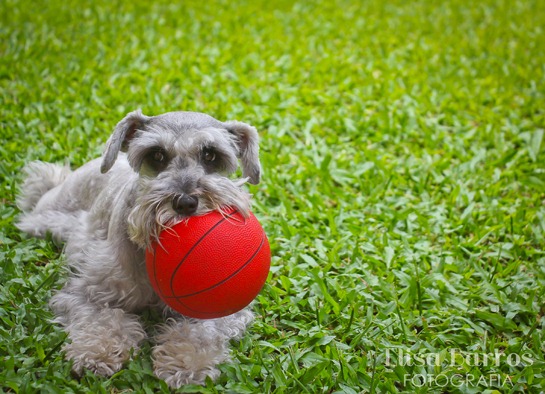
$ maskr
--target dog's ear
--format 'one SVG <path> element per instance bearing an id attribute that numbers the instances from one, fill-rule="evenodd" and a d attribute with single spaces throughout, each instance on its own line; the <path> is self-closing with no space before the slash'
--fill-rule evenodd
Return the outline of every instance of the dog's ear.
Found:
<path id="1" fill-rule="evenodd" d="M 239 150 L 239 156 L 244 177 L 248 177 L 251 184 L 259 184 L 261 173 L 261 167 L 259 159 L 259 146 L 258 142 L 259 138 L 256 128 L 242 122 L 234 121 L 224 122 L 224 124 L 227 130 L 236 137 L 237 143 Z"/>
<path id="2" fill-rule="evenodd" d="M 117 158 L 119 151 L 125 151 L 128 149 L 129 141 L 133 138 L 136 131 L 144 126 L 144 124 L 151 118 L 142 114 L 141 110 L 137 110 L 127 114 L 116 126 L 106 145 L 101 166 L 101 172 L 106 173 L 113 165 Z"/>

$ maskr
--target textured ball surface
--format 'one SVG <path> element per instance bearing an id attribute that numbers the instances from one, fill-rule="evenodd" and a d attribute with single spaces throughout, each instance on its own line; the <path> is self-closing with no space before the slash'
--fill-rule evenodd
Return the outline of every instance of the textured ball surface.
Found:
<path id="1" fill-rule="evenodd" d="M 223 317 L 243 309 L 258 295 L 266 280 L 270 266 L 270 247 L 266 236 L 259 222 L 253 214 L 246 219 L 238 211 L 232 210 L 226 213 L 214 212 L 201 216 L 191 217 L 162 232 L 159 238 L 159 243 L 154 242 L 151 249 L 146 250 L 146 266 L 151 283 L 156 292 L 166 304 L 185 316 L 203 319 Z"/>

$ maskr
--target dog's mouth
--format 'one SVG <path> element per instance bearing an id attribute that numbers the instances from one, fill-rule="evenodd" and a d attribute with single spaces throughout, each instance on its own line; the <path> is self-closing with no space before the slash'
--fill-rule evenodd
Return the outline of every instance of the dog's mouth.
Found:
<path id="1" fill-rule="evenodd" d="M 229 207 L 239 210 L 244 216 L 248 216 L 250 208 L 250 194 L 241 187 L 246 183 L 246 178 L 234 181 L 221 176 L 208 176 L 201 179 L 196 188 L 189 193 L 175 192 L 168 193 L 163 190 L 149 190 L 138 197 L 135 205 L 128 217 L 128 230 L 131 240 L 144 248 L 148 248 L 153 241 L 158 241 L 160 233 L 181 221 L 193 216 L 200 216 L 213 211 L 218 211 L 222 212 Z"/>

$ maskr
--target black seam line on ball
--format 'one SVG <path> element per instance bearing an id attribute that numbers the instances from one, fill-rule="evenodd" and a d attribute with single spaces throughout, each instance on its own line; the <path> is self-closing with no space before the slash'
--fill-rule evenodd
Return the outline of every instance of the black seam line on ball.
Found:
<path id="1" fill-rule="evenodd" d="M 172 274 L 170 282 L 170 286 L 171 294 L 175 294 L 173 282 L 177 272 L 182 265 L 195 248 L 197 247 L 202 240 L 218 226 L 232 216 L 240 211 L 236 210 L 235 211 L 226 216 L 225 216 L 204 234 L 197 241 L 190 249 L 186 254 L 182 260 L 175 269 Z"/>
<path id="2" fill-rule="evenodd" d="M 196 295 L 210 290 L 226 282 L 232 278 L 249 264 L 259 252 L 263 246 L 265 238 L 263 234 L 260 244 L 256 250 L 252 255 L 245 263 L 229 276 L 225 278 L 219 282 L 205 289 L 200 290 L 193 293 L 177 296 L 169 296 L 165 298 L 174 298 L 178 300 Z"/>

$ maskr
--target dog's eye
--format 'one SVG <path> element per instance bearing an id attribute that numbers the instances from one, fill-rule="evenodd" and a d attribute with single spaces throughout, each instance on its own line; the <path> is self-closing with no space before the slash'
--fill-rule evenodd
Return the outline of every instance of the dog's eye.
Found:
<path id="1" fill-rule="evenodd" d="M 215 160 L 216 159 L 216 155 L 215 152 L 209 149 L 205 149 L 203 152 L 203 159 L 206 161 L 211 162 Z"/>
<path id="2" fill-rule="evenodd" d="M 165 160 L 165 156 L 163 152 L 159 150 L 154 152 L 153 151 L 152 158 L 153 160 L 158 163 L 163 163 Z"/>
<path id="3" fill-rule="evenodd" d="M 157 172 L 165 169 L 168 164 L 168 158 L 167 154 L 164 149 L 160 148 L 152 148 L 147 154 L 145 159 L 148 166 Z"/>

